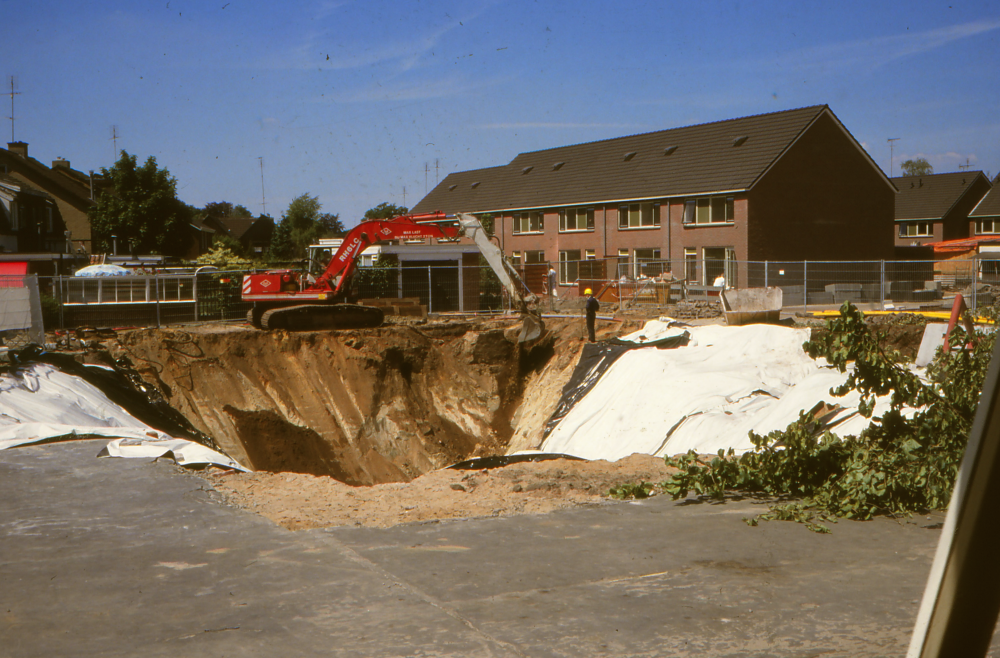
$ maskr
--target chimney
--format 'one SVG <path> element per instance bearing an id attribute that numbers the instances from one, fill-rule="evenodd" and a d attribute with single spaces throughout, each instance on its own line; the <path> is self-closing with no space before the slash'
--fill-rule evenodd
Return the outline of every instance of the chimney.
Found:
<path id="1" fill-rule="evenodd" d="M 70 162 L 62 157 L 58 157 L 57 159 L 53 160 L 52 165 L 52 169 L 60 168 L 70 169 Z"/>
<path id="2" fill-rule="evenodd" d="M 8 150 L 11 152 L 24 158 L 28 158 L 28 144 L 24 142 L 18 141 L 8 143 Z"/>

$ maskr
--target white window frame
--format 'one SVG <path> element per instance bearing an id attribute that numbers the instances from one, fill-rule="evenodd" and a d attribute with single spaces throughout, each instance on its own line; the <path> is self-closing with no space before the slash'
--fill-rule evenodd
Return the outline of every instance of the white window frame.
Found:
<path id="1" fill-rule="evenodd" d="M 619 205 L 618 215 L 618 226 L 619 230 L 655 229 L 661 227 L 661 202 L 634 202 Z"/>
<path id="2" fill-rule="evenodd" d="M 914 238 L 933 237 L 933 222 L 900 222 L 898 232 L 898 237 L 903 239 Z"/>
<path id="3" fill-rule="evenodd" d="M 590 207 L 572 207 L 563 209 L 559 211 L 559 232 L 585 232 L 594 230 L 594 208 Z M 581 225 L 581 217 L 582 219 L 582 228 Z"/>
<path id="4" fill-rule="evenodd" d="M 573 285 L 579 278 L 579 272 L 580 250 L 564 250 L 559 252 L 559 285 Z M 575 255 L 574 259 L 569 257 Z"/>
<path id="5" fill-rule="evenodd" d="M 594 249 L 588 249 L 585 251 L 585 255 L 584 260 L 596 260 L 596 250 Z"/>
<path id="6" fill-rule="evenodd" d="M 521 251 L 513 251 L 511 254 L 511 263 L 515 266 L 521 266 Z"/>
<path id="7" fill-rule="evenodd" d="M 735 197 L 730 195 L 702 197 L 685 200 L 684 212 L 682 222 L 684 226 L 713 226 L 733 225 L 735 221 Z"/>
<path id="8" fill-rule="evenodd" d="M 544 250 L 528 250 L 524 252 L 524 265 L 533 264 L 540 264 L 546 262 Z"/>
<path id="9" fill-rule="evenodd" d="M 1000 233 L 1000 219 L 988 219 L 984 220 L 976 220 L 975 227 L 976 234 L 982 234 L 987 235 Z M 989 230 L 985 229 L 987 224 L 989 225 Z"/>
<path id="10" fill-rule="evenodd" d="M 544 212 L 540 211 L 525 211 L 523 212 L 513 213 L 512 234 L 517 235 L 544 233 Z"/>

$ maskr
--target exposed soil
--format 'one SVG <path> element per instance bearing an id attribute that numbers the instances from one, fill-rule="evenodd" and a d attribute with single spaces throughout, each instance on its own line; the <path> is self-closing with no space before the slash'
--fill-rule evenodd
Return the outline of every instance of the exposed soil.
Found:
<path id="1" fill-rule="evenodd" d="M 473 471 L 437 470 L 405 483 L 390 483 L 364 487 L 352 487 L 330 477 L 291 473 L 239 473 L 212 468 L 204 474 L 230 504 L 258 513 L 291 530 L 344 525 L 387 527 L 402 523 L 458 518 L 543 513 L 570 506 L 602 503 L 612 486 L 642 481 L 660 483 L 672 472 L 661 459 L 645 455 L 634 455 L 616 462 L 555 460 L 536 463 L 518 463 L 501 468 Z"/>
<path id="2" fill-rule="evenodd" d="M 200 430 L 213 437 L 230 456 L 255 470 L 328 475 L 353 486 L 405 481 L 470 457 L 500 454 L 541 445 L 543 424 L 554 408 L 584 345 L 585 327 L 582 319 L 550 320 L 544 337 L 530 344 L 516 343 L 518 324 L 515 320 L 452 321 L 428 323 L 400 322 L 375 329 L 332 332 L 265 332 L 246 327 L 205 326 L 181 329 L 144 329 L 120 333 L 113 356 L 124 357 Z M 637 328 L 640 322 L 601 322 L 600 332 L 603 338 Z"/>

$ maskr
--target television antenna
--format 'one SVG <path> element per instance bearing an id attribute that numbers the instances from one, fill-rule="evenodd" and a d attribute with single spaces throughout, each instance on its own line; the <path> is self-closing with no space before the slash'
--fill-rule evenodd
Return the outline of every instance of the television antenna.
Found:
<path id="1" fill-rule="evenodd" d="M 425 162 L 425 196 L 427 195 L 428 191 L 428 181 L 429 167 L 429 163 Z"/>
<path id="2" fill-rule="evenodd" d="M 258 158 L 260 168 L 261 176 L 262 200 L 262 215 L 266 215 L 266 201 L 264 184 L 264 180 L 263 159 L 260 155 Z"/>
<path id="3" fill-rule="evenodd" d="M 17 79 L 15 75 L 8 75 L 8 83 L 10 90 L 8 93 L 11 99 L 11 112 L 9 118 L 11 122 L 11 142 L 15 142 L 14 133 L 14 123 L 15 119 L 14 110 L 14 97 L 22 92 L 16 91 L 17 83 Z"/>
<path id="4" fill-rule="evenodd" d="M 965 171 L 969 169 L 971 165 L 970 162 L 969 158 L 967 158 L 966 163 L 963 165 L 958 165 L 958 168 L 963 171 Z"/>
<path id="5" fill-rule="evenodd" d="M 117 162 L 119 158 L 119 152 L 117 146 L 117 140 L 119 137 L 119 131 L 117 125 L 112 125 L 110 129 L 111 135 L 110 139 L 114 142 L 114 155 L 113 162 Z"/>
<path id="6" fill-rule="evenodd" d="M 888 138 L 887 140 L 889 144 L 890 148 L 890 178 L 894 177 L 893 176 L 893 168 L 894 146 L 894 142 L 902 138 Z"/>
<path id="7" fill-rule="evenodd" d="M 403 186 L 402 191 L 402 201 L 403 201 L 402 205 L 406 208 L 406 186 Z"/>

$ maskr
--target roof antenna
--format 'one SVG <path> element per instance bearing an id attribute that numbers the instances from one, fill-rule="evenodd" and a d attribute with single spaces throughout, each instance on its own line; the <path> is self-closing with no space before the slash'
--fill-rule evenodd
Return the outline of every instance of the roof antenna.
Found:
<path id="1" fill-rule="evenodd" d="M 22 92 L 16 91 L 17 83 L 17 79 L 15 75 L 8 75 L 8 83 L 10 90 L 8 93 L 11 99 L 11 113 L 9 118 L 11 122 L 11 142 L 15 142 L 14 133 L 14 123 L 15 119 L 14 110 L 14 97 Z"/>
<path id="2" fill-rule="evenodd" d="M 113 162 L 117 162 L 120 156 L 119 152 L 117 148 L 117 140 L 119 136 L 118 127 L 117 125 L 112 125 L 110 130 L 111 134 L 111 138 L 114 144 L 114 155 Z"/>
<path id="3" fill-rule="evenodd" d="M 261 175 L 262 201 L 262 215 L 266 215 L 266 199 L 264 189 L 264 179 L 263 160 L 262 155 L 258 157 L 260 167 Z"/>
<path id="4" fill-rule="evenodd" d="M 894 177 L 893 176 L 893 160 L 894 146 L 894 142 L 902 138 L 888 138 L 887 140 L 890 146 L 890 178 Z"/>
<path id="5" fill-rule="evenodd" d="M 959 169 L 964 171 L 969 169 L 971 165 L 970 166 L 970 161 L 967 157 L 966 164 L 962 165 L 958 165 Z"/>

